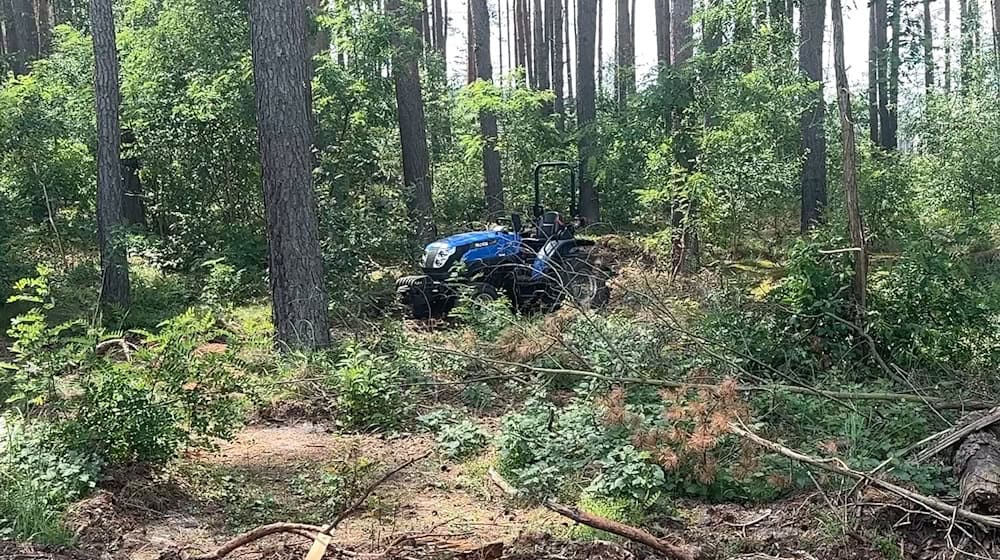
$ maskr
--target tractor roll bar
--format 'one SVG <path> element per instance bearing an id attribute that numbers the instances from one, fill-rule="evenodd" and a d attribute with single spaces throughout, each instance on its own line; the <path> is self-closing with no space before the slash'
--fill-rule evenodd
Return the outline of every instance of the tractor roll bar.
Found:
<path id="1" fill-rule="evenodd" d="M 570 171 L 570 213 L 571 217 L 575 217 L 577 213 L 576 186 L 576 182 L 577 174 L 575 165 L 565 161 L 550 161 L 537 163 L 534 168 L 534 200 L 533 213 L 535 218 L 541 217 L 544 212 L 544 208 L 541 203 L 540 183 L 541 171 L 547 168 L 554 169 L 566 169 Z"/>

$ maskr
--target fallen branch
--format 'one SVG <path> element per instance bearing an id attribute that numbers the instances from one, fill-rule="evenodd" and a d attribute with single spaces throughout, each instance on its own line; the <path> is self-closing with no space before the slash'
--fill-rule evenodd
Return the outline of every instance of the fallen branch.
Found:
<path id="1" fill-rule="evenodd" d="M 876 487 L 902 497 L 937 513 L 994 528 L 1000 528 L 1000 517 L 989 516 L 980 514 L 948 504 L 938 499 L 923 495 L 850 468 L 840 458 L 821 459 L 803 454 L 766 439 L 736 424 L 730 422 L 729 431 L 751 441 L 764 448 L 792 459 L 826 471 L 858 480 L 863 480 Z"/>
<path id="2" fill-rule="evenodd" d="M 974 432 L 980 431 L 1000 421 L 1000 407 L 996 407 L 986 413 L 979 416 L 970 422 L 965 423 L 961 423 L 943 435 L 942 439 L 935 445 L 921 452 L 916 458 L 917 462 L 921 462 L 926 460 L 946 449 L 960 442 Z"/>
<path id="3" fill-rule="evenodd" d="M 641 529 L 627 525 L 571 507 L 560 504 L 553 501 L 544 502 L 546 508 L 552 511 L 584 525 L 623 537 L 646 546 L 670 559 L 681 560 L 694 560 L 701 553 L 698 549 L 690 546 L 673 544 L 665 541 Z"/>
<path id="4" fill-rule="evenodd" d="M 949 400 L 938 397 L 927 397 L 909 393 L 832 391 L 792 385 L 776 384 L 748 385 L 743 383 L 736 388 L 740 392 L 782 392 L 817 395 L 833 399 L 857 400 L 902 401 L 930 404 L 939 409 L 953 409 L 978 410 L 995 408 L 1000 403 L 975 400 Z M 717 390 L 717 385 L 698 383 L 688 383 L 666 380 L 611 376 L 585 370 L 538 367 L 526 364 L 471 354 L 452 349 L 434 346 L 427 346 L 422 348 L 435 352 L 459 356 L 484 362 L 518 368 L 527 372 L 590 378 L 616 383 L 644 385 L 672 388 L 687 388 Z M 463 383 L 478 383 L 478 379 L 470 379 Z M 459 384 L 463 382 L 449 382 L 449 384 Z M 518 377 L 512 374 L 509 378 Z"/>
<path id="5" fill-rule="evenodd" d="M 548 509 L 579 523 L 638 542 L 670 558 L 678 560 L 693 560 L 698 556 L 699 552 L 696 548 L 668 543 L 641 529 L 627 525 L 571 507 L 560 504 L 549 499 L 543 505 Z M 491 467 L 488 472 L 488 476 L 492 482 L 508 495 L 514 497 L 521 495 L 521 491 L 510 483 L 498 472 Z"/>
<path id="6" fill-rule="evenodd" d="M 281 533 L 288 533 L 312 539 L 317 542 L 328 544 L 328 538 L 340 523 L 361 507 L 374 490 L 400 471 L 429 456 L 431 452 L 429 451 L 421 455 L 407 461 L 388 471 L 366 488 L 352 504 L 340 512 L 330 524 L 322 526 L 307 524 L 281 522 L 261 526 L 234 538 L 224 544 L 212 553 L 187 557 L 188 560 L 221 560 L 236 550 L 268 536 Z"/>

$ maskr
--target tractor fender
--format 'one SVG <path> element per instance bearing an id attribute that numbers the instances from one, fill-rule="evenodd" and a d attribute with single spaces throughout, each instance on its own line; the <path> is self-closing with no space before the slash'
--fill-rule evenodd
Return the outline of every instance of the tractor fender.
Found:
<path id="1" fill-rule="evenodd" d="M 585 247 L 597 245 L 594 241 L 583 239 L 565 239 L 561 240 L 551 240 L 545 243 L 539 251 L 532 265 L 532 279 L 537 280 L 542 279 L 548 272 L 551 268 L 553 264 L 558 262 L 573 249 L 579 247 Z"/>

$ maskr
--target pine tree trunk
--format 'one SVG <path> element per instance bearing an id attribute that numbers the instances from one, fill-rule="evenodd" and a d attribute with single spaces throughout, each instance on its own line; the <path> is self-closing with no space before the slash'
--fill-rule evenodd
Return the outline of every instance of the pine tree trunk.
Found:
<path id="1" fill-rule="evenodd" d="M 902 0 L 893 0 L 893 10 L 890 22 L 893 34 L 888 59 L 888 82 L 887 93 L 888 97 L 887 108 L 887 118 L 885 127 L 885 136 L 884 145 L 887 149 L 894 150 L 898 147 L 897 133 L 898 129 L 898 97 L 900 73 L 901 23 L 900 19 L 902 7 Z"/>
<path id="2" fill-rule="evenodd" d="M 520 14 L 521 37 L 523 45 L 524 60 L 524 64 L 526 71 L 527 84 L 532 88 L 537 88 L 537 76 L 534 61 L 533 43 L 532 38 L 533 30 L 531 22 L 531 11 L 530 0 L 520 0 L 521 5 Z"/>
<path id="3" fill-rule="evenodd" d="M 3 18 L 6 23 L 6 49 L 10 57 L 11 68 L 16 76 L 28 74 L 28 62 L 37 58 L 39 52 L 37 30 L 34 17 L 34 8 L 31 0 L 3 0 Z"/>
<path id="4" fill-rule="evenodd" d="M 121 146 L 122 156 L 121 163 L 124 185 L 123 212 L 126 223 L 143 229 L 147 228 L 147 222 L 141 181 L 138 172 L 141 166 L 140 161 L 135 153 L 135 136 L 131 130 L 124 130 L 121 136 Z"/>
<path id="5" fill-rule="evenodd" d="M 876 146 L 880 145 L 879 126 L 879 101 L 878 90 L 879 72 L 878 68 L 879 50 L 877 33 L 878 21 L 877 0 L 869 0 L 869 38 L 868 79 L 868 88 L 869 138 L 872 145 Z"/>
<path id="6" fill-rule="evenodd" d="M 565 0 L 565 23 L 564 27 L 565 31 L 564 39 L 565 53 L 564 64 L 566 71 L 566 101 L 563 105 L 575 107 L 573 62 L 571 55 L 571 48 L 572 42 L 575 38 L 575 20 L 571 19 L 570 5 L 573 0 Z"/>
<path id="7" fill-rule="evenodd" d="M 410 219 L 415 231 L 415 237 L 422 245 L 432 241 L 437 236 L 433 218 L 432 179 L 427 141 L 426 122 L 418 62 L 423 48 L 407 41 L 399 30 L 409 28 L 417 32 L 420 22 L 418 18 L 409 17 L 401 7 L 400 0 L 385 0 L 386 11 L 393 20 L 391 40 L 393 47 L 393 74 L 401 148 L 404 186 Z"/>
<path id="8" fill-rule="evenodd" d="M 934 81 L 934 74 L 935 68 L 933 42 L 933 24 L 930 7 L 930 0 L 922 0 L 923 12 L 923 20 L 922 24 L 923 38 L 922 46 L 923 52 L 924 76 L 925 82 L 925 95 L 928 99 L 933 95 Z"/>
<path id="9" fill-rule="evenodd" d="M 597 0 L 597 31 L 596 54 L 596 93 L 599 97 L 603 93 L 604 81 L 604 68 L 603 45 L 604 41 L 603 22 L 603 4 L 604 0 Z M 578 36 L 577 41 L 580 41 Z"/>
<path id="10" fill-rule="evenodd" d="M 320 26 L 317 20 L 320 16 L 326 15 L 328 7 L 327 0 L 308 0 L 308 6 L 311 19 L 314 23 L 309 30 L 309 39 L 307 55 L 310 58 L 319 54 L 324 53 L 330 54 L 330 36 L 328 31 L 324 28 Z"/>
<path id="11" fill-rule="evenodd" d="M 598 17 L 596 0 L 577 0 L 577 22 L 578 26 L 577 43 L 577 95 L 576 100 L 578 139 L 578 150 L 580 161 L 580 214 L 589 223 L 598 223 L 600 216 L 599 198 L 595 185 L 595 172 L 594 165 L 595 149 L 593 124 L 596 117 L 595 80 L 594 66 L 595 54 L 594 40 Z"/>
<path id="12" fill-rule="evenodd" d="M 946 94 L 951 92 L 952 82 L 952 76 L 951 29 L 951 4 L 950 0 L 944 0 L 944 17 L 945 21 L 944 30 L 944 47 L 945 51 L 944 72 L 944 90 Z"/>
<path id="13" fill-rule="evenodd" d="M 541 0 L 533 0 L 534 11 L 533 13 L 534 51 L 535 81 L 535 88 L 542 90 L 549 90 L 551 86 L 549 70 L 549 57 L 546 39 L 545 29 L 546 25 Z"/>
<path id="14" fill-rule="evenodd" d="M 891 130 L 889 110 L 889 57 L 887 37 L 888 19 L 887 0 L 875 0 L 876 6 L 876 46 L 878 51 L 877 64 L 878 79 L 877 83 L 878 105 L 879 137 L 878 145 L 887 150 L 890 146 Z"/>
<path id="15" fill-rule="evenodd" d="M 50 0 L 36 0 L 35 5 L 35 14 L 39 47 L 39 54 L 44 55 L 51 53 L 52 41 L 53 15 Z"/>
<path id="16" fill-rule="evenodd" d="M 98 190 L 97 204 L 98 224 L 98 242 L 100 253 L 102 282 L 100 296 L 101 303 L 127 308 L 130 302 L 130 287 L 128 269 L 123 200 L 124 190 L 121 169 L 120 153 L 121 149 L 119 68 L 112 0 L 90 0 L 89 9 L 95 64 L 94 82 L 95 88 L 95 107 L 97 118 L 97 168 Z"/>
<path id="17" fill-rule="evenodd" d="M 476 65 L 475 43 L 473 23 L 472 0 L 467 0 L 467 83 L 472 83 L 476 81 L 478 73 Z"/>
<path id="18" fill-rule="evenodd" d="M 813 94 L 810 107 L 803 112 L 800 122 L 801 142 L 804 158 L 800 179 L 801 195 L 801 231 L 804 233 L 821 222 L 823 210 L 827 202 L 826 177 L 826 146 L 824 129 L 825 103 L 823 95 L 823 42 L 825 22 L 826 4 L 825 0 L 802 0 L 800 7 L 801 12 L 799 54 L 799 69 L 811 81 L 818 84 L 818 91 Z"/>
<path id="19" fill-rule="evenodd" d="M 328 301 L 321 255 L 315 197 L 312 184 L 312 134 L 306 53 L 306 9 L 298 0 L 251 0 L 249 9 L 258 138 L 260 151 L 268 246 L 268 264 L 273 318 L 278 344 L 288 348 L 315 348 L 329 345 Z"/>
<path id="20" fill-rule="evenodd" d="M 843 178 L 850 232 L 853 246 L 856 250 L 853 254 L 855 259 L 854 290 L 854 297 L 858 310 L 858 318 L 863 317 L 866 301 L 867 267 L 867 253 L 865 242 L 858 187 L 857 152 L 849 86 L 846 73 L 844 54 L 844 33 L 841 0 L 831 0 L 831 10 L 834 34 L 834 62 L 843 149 Z"/>
<path id="21" fill-rule="evenodd" d="M 633 33 L 631 22 L 629 0 L 617 0 L 616 21 L 616 57 L 615 78 L 616 86 L 615 90 L 617 102 L 620 108 L 624 108 L 635 89 L 635 64 L 634 60 Z"/>
<path id="22" fill-rule="evenodd" d="M 496 220 L 504 214 L 504 196 L 502 183 L 500 155 L 497 149 L 498 129 L 496 116 L 492 112 L 483 110 L 479 113 L 480 130 L 484 140 L 483 153 L 483 166 L 485 182 L 485 195 L 489 220 Z M 470 0 L 475 40 L 476 65 L 479 79 L 492 82 L 492 68 L 490 48 L 490 21 L 487 0 Z"/>
<path id="23" fill-rule="evenodd" d="M 655 10 L 655 23 L 657 46 L 657 60 L 660 67 L 664 68 L 671 65 L 671 33 L 670 29 L 671 25 L 670 0 L 655 0 L 654 8 Z"/>
<path id="24" fill-rule="evenodd" d="M 672 25 L 673 57 L 673 64 L 677 66 L 685 64 L 693 56 L 693 29 L 691 21 L 693 13 L 693 0 L 674 0 L 674 8 L 671 20 Z"/>
<path id="25" fill-rule="evenodd" d="M 502 0 L 498 0 L 497 4 L 498 8 L 497 21 L 498 31 L 497 29 L 498 39 L 498 59 L 499 69 L 498 76 L 501 83 L 503 83 L 504 69 L 504 61 L 503 34 L 504 28 L 503 23 L 504 21 L 502 8 L 503 10 Z"/>
<path id="26" fill-rule="evenodd" d="M 548 0 L 549 12 L 552 16 L 551 37 L 551 52 L 552 88 L 554 95 L 554 110 L 557 115 L 557 127 L 559 131 L 565 130 L 564 85 L 564 57 L 563 28 L 564 27 L 562 0 Z"/>
<path id="27" fill-rule="evenodd" d="M 518 63 L 515 52 L 516 32 L 512 20 L 512 13 L 510 0 L 504 0 L 506 7 L 506 20 L 507 38 L 506 43 L 507 47 L 508 61 L 511 73 L 518 68 Z"/>

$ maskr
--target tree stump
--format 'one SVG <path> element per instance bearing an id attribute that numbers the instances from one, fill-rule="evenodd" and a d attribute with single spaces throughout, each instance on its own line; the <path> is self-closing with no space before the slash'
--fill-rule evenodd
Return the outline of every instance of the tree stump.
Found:
<path id="1" fill-rule="evenodd" d="M 1000 438 L 993 427 L 972 433 L 962 440 L 955 453 L 953 463 L 954 474 L 959 480 L 962 501 L 967 509 L 988 515 L 1000 514 Z"/>

